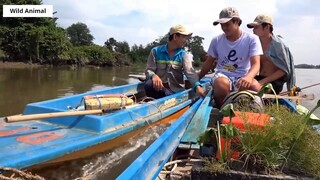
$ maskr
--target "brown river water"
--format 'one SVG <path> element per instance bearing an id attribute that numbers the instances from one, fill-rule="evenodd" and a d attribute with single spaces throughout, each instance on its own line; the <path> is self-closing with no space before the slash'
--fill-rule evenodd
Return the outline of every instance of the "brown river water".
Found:
<path id="1" fill-rule="evenodd" d="M 143 74 L 143 67 L 107 68 L 99 68 L 87 67 L 81 68 L 59 67 L 21 67 L 17 68 L 0 66 L 0 117 L 2 117 L 21 113 L 26 104 L 59 97 L 67 96 L 106 87 L 111 87 L 136 82 L 139 80 L 128 76 L 131 74 Z M 165 125 L 160 125 L 148 129 L 136 137 L 129 139 L 127 143 L 110 151 L 98 154 L 88 158 L 64 163 L 54 167 L 45 169 L 37 173 L 48 179 L 79 179 L 83 178 L 92 179 L 115 179 L 136 157 L 166 129 Z M 318 76 L 320 69 L 296 69 L 297 81 L 297 85 L 302 88 L 315 84 L 320 82 Z M 320 86 L 314 86 L 303 90 L 303 94 L 315 94 L 315 100 L 304 100 L 301 104 L 311 109 L 320 98 Z M 315 114 L 320 117 L 320 110 L 316 110 Z"/>

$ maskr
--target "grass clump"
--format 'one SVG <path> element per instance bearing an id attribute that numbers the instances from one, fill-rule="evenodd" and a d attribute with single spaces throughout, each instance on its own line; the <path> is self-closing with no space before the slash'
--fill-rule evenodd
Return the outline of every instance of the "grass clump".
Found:
<path id="1" fill-rule="evenodd" d="M 252 121 L 248 122 L 244 113 L 240 115 L 244 122 L 245 130 L 238 133 L 233 133 L 230 152 L 236 151 L 240 153 L 240 157 L 237 161 L 242 162 L 241 170 L 247 172 L 262 174 L 268 174 L 291 173 L 295 172 L 299 175 L 311 175 L 316 178 L 320 179 L 320 136 L 316 131 L 312 129 L 308 120 L 310 115 L 302 115 L 290 111 L 287 107 L 279 105 L 267 105 L 264 113 L 269 115 L 271 120 L 266 123 L 262 126 L 256 126 L 252 125 Z M 219 167 L 223 167 L 228 169 L 232 169 L 231 165 L 235 160 L 231 158 L 225 158 L 222 166 L 206 164 L 207 169 L 211 168 L 214 172 Z M 320 105 L 320 100 L 314 110 Z M 217 161 L 212 161 L 212 163 L 220 163 Z M 218 137 L 216 133 L 214 137 Z M 237 171 L 241 169 L 233 169 Z M 221 148 L 220 151 L 224 152 Z"/>
<path id="2" fill-rule="evenodd" d="M 315 176 L 318 179 L 320 179 L 320 135 L 314 130 L 310 128 L 306 128 L 298 140 L 288 160 L 288 162 L 287 166 L 292 170 L 298 172 Z"/>
<path id="3" fill-rule="evenodd" d="M 241 153 L 241 158 L 244 162 L 245 170 L 250 171 L 256 171 L 256 169 L 262 169 L 267 173 L 276 173 L 277 169 L 281 165 L 283 161 L 286 161 L 286 155 L 294 138 L 297 134 L 297 129 L 301 129 L 302 119 L 300 115 L 291 112 L 284 106 L 280 106 L 272 105 L 265 108 L 265 112 L 271 116 L 272 121 L 270 121 L 263 126 L 254 126 L 246 121 L 245 117 L 243 117 L 246 130 L 242 133 L 240 133 L 238 138 L 239 142 L 235 144 L 236 149 Z"/>

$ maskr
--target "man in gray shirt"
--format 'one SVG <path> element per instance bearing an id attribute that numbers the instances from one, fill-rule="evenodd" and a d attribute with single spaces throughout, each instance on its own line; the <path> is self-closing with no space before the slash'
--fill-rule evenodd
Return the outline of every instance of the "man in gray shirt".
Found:
<path id="1" fill-rule="evenodd" d="M 258 35 L 260 39 L 264 53 L 261 57 L 260 68 L 259 75 L 254 78 L 260 82 L 258 83 L 262 86 L 267 83 L 271 83 L 274 89 L 277 94 L 282 91 L 284 83 L 287 82 L 287 90 L 289 90 L 295 86 L 295 76 L 294 63 L 292 55 L 289 49 L 282 40 L 281 36 L 275 36 L 273 33 L 273 21 L 271 16 L 264 14 L 260 14 L 255 18 L 254 22 L 247 24 L 247 28 L 253 28 L 254 34 Z"/>
<path id="2" fill-rule="evenodd" d="M 176 25 L 171 27 L 169 31 L 169 43 L 155 47 L 152 49 L 147 60 L 146 74 L 147 80 L 145 86 L 146 95 L 157 99 L 162 97 L 167 96 L 185 89 L 185 85 L 184 74 L 190 82 L 192 86 L 200 96 L 205 96 L 205 93 L 200 84 L 198 75 L 192 65 L 193 57 L 191 53 L 187 52 L 183 48 L 188 39 L 192 34 L 191 32 L 187 31 L 185 27 L 181 25 Z"/>

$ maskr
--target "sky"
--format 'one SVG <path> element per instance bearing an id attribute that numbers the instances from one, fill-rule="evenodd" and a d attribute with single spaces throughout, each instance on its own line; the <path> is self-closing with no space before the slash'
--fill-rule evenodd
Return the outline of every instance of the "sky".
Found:
<path id="1" fill-rule="evenodd" d="M 53 5 L 53 10 L 58 12 L 54 15 L 58 18 L 58 26 L 66 28 L 77 22 L 85 23 L 94 37 L 94 44 L 103 45 L 105 41 L 112 37 L 118 41 L 126 41 L 131 46 L 135 44 L 140 45 L 145 45 L 165 35 L 173 25 L 182 24 L 195 35 L 200 36 L 204 38 L 203 45 L 206 51 L 212 38 L 222 33 L 220 25 L 216 26 L 212 25 L 213 21 L 218 19 L 220 11 L 224 8 L 230 6 L 237 8 L 242 20 L 241 30 L 252 33 L 252 29 L 247 29 L 246 24 L 252 22 L 257 15 L 263 13 L 267 13 L 273 17 L 274 25 L 274 34 L 281 35 L 293 54 L 294 58 L 295 64 L 309 64 L 318 65 L 320 64 L 318 52 L 320 49 L 320 13 L 319 9 L 320 1 L 316 0 L 209 0 L 125 0 L 43 0 L 44 5 Z"/>

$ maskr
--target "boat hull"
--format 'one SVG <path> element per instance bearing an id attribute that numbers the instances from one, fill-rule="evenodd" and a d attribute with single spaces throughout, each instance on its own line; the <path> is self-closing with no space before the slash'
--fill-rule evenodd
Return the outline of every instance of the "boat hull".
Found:
<path id="1" fill-rule="evenodd" d="M 41 120 L 28 121 L 11 123 L 5 123 L 3 119 L 0 122 L 0 143 L 5 145 L 0 153 L 0 166 L 21 169 L 45 163 L 54 163 L 74 159 L 80 157 L 91 155 L 89 152 L 101 152 L 107 149 L 102 147 L 109 146 L 108 142 L 131 132 L 134 132 L 141 128 L 146 127 L 167 117 L 173 121 L 176 113 L 192 104 L 197 98 L 193 90 L 189 89 L 166 97 L 120 110 L 112 113 L 101 115 L 87 115 L 67 117 L 52 118 Z M 22 114 L 46 113 L 51 112 L 63 112 L 68 110 L 68 106 L 74 107 L 78 105 L 82 98 L 87 95 L 110 94 L 143 94 L 143 83 L 138 83 L 118 87 L 100 90 L 52 100 L 28 104 Z M 93 148 L 92 151 L 87 151 L 88 148 Z"/>
<path id="2" fill-rule="evenodd" d="M 91 156 L 96 154 L 101 153 L 112 150 L 123 145 L 124 144 L 128 142 L 128 139 L 135 137 L 148 129 L 161 124 L 161 125 L 166 124 L 170 124 L 176 120 L 186 112 L 189 108 L 189 106 L 186 107 L 173 114 L 154 123 L 136 130 L 130 132 L 113 139 L 81 150 L 68 154 L 66 154 L 61 157 L 39 164 L 30 167 L 27 169 L 34 170 L 41 169 L 46 167 L 50 167 L 55 165 L 61 163 Z"/>

